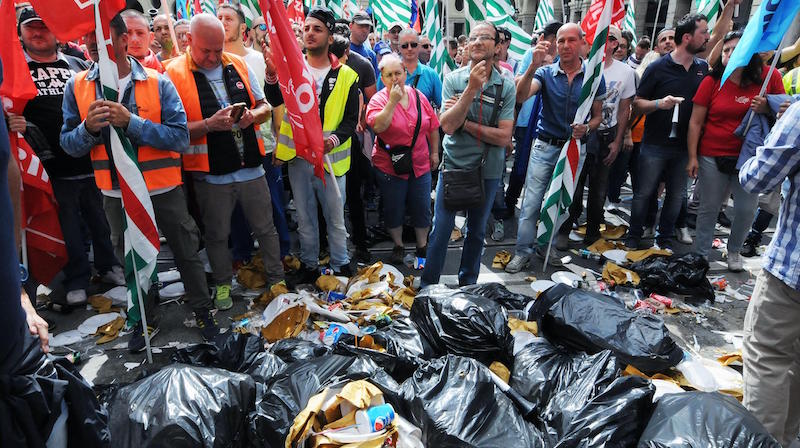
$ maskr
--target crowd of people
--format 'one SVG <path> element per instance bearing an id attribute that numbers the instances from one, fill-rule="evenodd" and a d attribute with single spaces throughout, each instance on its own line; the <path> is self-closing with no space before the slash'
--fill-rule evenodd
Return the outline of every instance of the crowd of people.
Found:
<path id="1" fill-rule="evenodd" d="M 764 230 L 780 207 L 778 229 L 768 250 L 745 322 L 745 403 L 782 442 L 798 432 L 797 415 L 773 404 L 800 389 L 789 373 L 796 360 L 800 291 L 796 244 L 799 106 L 791 104 L 798 91 L 800 44 L 778 54 L 758 54 L 721 84 L 721 76 L 742 33 L 731 29 L 735 0 L 727 1 L 712 32 L 704 15 L 690 14 L 657 34 L 654 42 L 610 26 L 602 76 L 587 122 L 575 122 L 589 47 L 579 24 L 553 22 L 534 32 L 530 47 L 519 61 L 508 55 L 511 33 L 488 22 L 475 23 L 467 36 L 446 39 L 446 50 L 459 67 L 442 77 L 428 65 L 433 48 L 429 39 L 403 23 L 391 24 L 382 36 L 375 33 L 371 16 L 362 10 L 349 21 L 337 20 L 326 7 L 313 7 L 294 29 L 316 89 L 327 159 L 325 181 L 315 176 L 313 164 L 296 155 L 292 126 L 286 116 L 266 24 L 260 16 L 248 27 L 243 11 L 231 4 L 220 4 L 216 15 L 198 14 L 188 21 L 126 9 L 109 23 L 119 79 L 120 102 L 103 100 L 99 87 L 98 44 L 93 31 L 80 44 L 59 42 L 32 8 L 19 11 L 18 31 L 38 94 L 20 115 L 6 113 L 7 130 L 23 134 L 41 160 L 51 180 L 68 257 L 62 279 L 68 305 L 83 304 L 92 273 L 108 284 L 124 285 L 124 216 L 118 178 L 110 152 L 111 126 L 121 129 L 135 148 L 160 232 L 171 250 L 186 289 L 186 301 L 205 340 L 219 333 L 213 310 L 232 307 L 231 289 L 236 269 L 251 260 L 256 240 L 269 288 L 289 283 L 309 283 L 327 269 L 335 275 L 352 276 L 358 262 L 369 263 L 371 240 L 364 211 L 378 201 L 380 221 L 393 245 L 390 263 L 407 261 L 403 227 L 414 228 L 413 268 L 421 271 L 421 287 L 439 283 L 451 237 L 464 234 L 458 273 L 459 286 L 477 283 L 486 236 L 502 242 L 511 221 L 517 220 L 515 252 L 504 270 L 512 274 L 533 266 L 534 256 L 559 266 L 564 250 L 593 244 L 601 235 L 605 212 L 619 212 L 622 189 L 629 177 L 633 195 L 625 247 L 673 249 L 681 243 L 707 258 L 718 223 L 730 228 L 726 263 L 731 272 L 744 270 L 742 256 L 754 256 Z M 537 239 L 540 210 L 562 147 L 570 138 L 582 141 L 578 180 L 568 219 L 556 230 L 550 254 Z M 142 351 L 145 330 L 153 337 L 159 328 L 151 293 L 146 330 L 138 320 L 128 349 Z M 46 323 L 37 316 L 23 291 L 23 305 L 31 331 L 46 335 Z M 288 265 L 294 230 L 299 241 L 299 270 Z M 586 208 L 584 240 L 571 243 L 570 236 Z M 204 246 L 212 271 L 209 285 L 199 251 Z M 766 64 L 779 57 L 781 73 Z M 466 217 L 463 229 L 455 225 L 459 213 Z M 92 264 L 86 251 L 89 240 L 94 253 Z M 11 197 L 19 196 L 11 179 Z"/>

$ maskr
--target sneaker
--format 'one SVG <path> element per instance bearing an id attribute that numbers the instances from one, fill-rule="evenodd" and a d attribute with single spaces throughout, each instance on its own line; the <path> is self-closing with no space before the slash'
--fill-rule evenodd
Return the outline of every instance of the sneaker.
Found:
<path id="1" fill-rule="evenodd" d="M 672 252 L 674 252 L 673 248 L 674 244 L 672 240 L 670 239 L 664 239 L 656 242 L 654 246 L 655 248 L 664 250 L 668 250 Z"/>
<path id="2" fill-rule="evenodd" d="M 629 237 L 625 240 L 624 245 L 627 249 L 628 250 L 639 250 L 640 240 L 632 237 Z"/>
<path id="3" fill-rule="evenodd" d="M 78 290 L 75 290 L 67 292 L 66 297 L 67 303 L 70 305 L 76 305 L 83 304 L 87 302 L 87 297 L 86 292 L 83 288 Z"/>
<path id="4" fill-rule="evenodd" d="M 524 255 L 514 255 L 511 261 L 507 264 L 505 268 L 505 272 L 510 273 L 519 273 L 522 269 L 526 267 L 529 261 L 529 257 Z"/>
<path id="5" fill-rule="evenodd" d="M 719 212 L 717 222 L 722 226 L 726 228 L 730 228 L 732 223 L 731 222 L 724 212 Z"/>
<path id="6" fill-rule="evenodd" d="M 744 243 L 741 253 L 741 255 L 748 258 L 757 256 L 757 249 L 760 241 L 758 241 L 754 238 L 748 236 Z"/>
<path id="7" fill-rule="evenodd" d="M 556 252 L 556 248 L 551 248 L 550 252 L 550 256 L 548 258 L 548 265 L 555 267 L 559 267 L 563 265 L 561 258 Z M 546 248 L 542 247 L 539 247 L 536 252 L 538 257 L 544 260 L 546 255 Z"/>
<path id="8" fill-rule="evenodd" d="M 743 261 L 741 253 L 728 253 L 727 262 L 728 270 L 732 272 L 740 272 L 744 271 Z"/>
<path id="9" fill-rule="evenodd" d="M 503 220 L 495 220 L 491 237 L 492 241 L 501 242 L 505 237 L 504 228 L 504 224 Z"/>
<path id="10" fill-rule="evenodd" d="M 219 310 L 226 310 L 230 309 L 233 305 L 232 299 L 230 295 L 231 291 L 231 284 L 223 284 L 221 285 L 217 285 L 216 290 L 214 301 L 214 306 Z"/>
<path id="11" fill-rule="evenodd" d="M 370 263 L 372 258 L 370 253 L 366 246 L 357 246 L 354 252 L 354 259 L 358 262 L 366 264 Z"/>
<path id="12" fill-rule="evenodd" d="M 199 309 L 194 311 L 194 315 L 197 327 L 199 328 L 204 341 L 212 341 L 219 333 L 219 329 L 217 323 L 212 314 L 210 309 Z"/>
<path id="13" fill-rule="evenodd" d="M 562 234 L 560 233 L 556 235 L 554 245 L 556 249 L 561 251 L 565 251 L 569 249 L 569 239 L 568 234 Z"/>
<path id="14" fill-rule="evenodd" d="M 693 240 L 691 236 L 687 227 L 680 227 L 675 230 L 677 240 L 681 243 L 688 245 L 693 243 Z"/>
<path id="15" fill-rule="evenodd" d="M 131 353 L 139 353 L 146 349 L 146 345 L 142 322 L 139 322 L 134 328 L 128 343 L 128 351 Z M 160 330 L 157 325 L 148 325 L 148 332 L 151 343 Z"/>
<path id="16" fill-rule="evenodd" d="M 354 276 L 355 272 L 353 271 L 351 263 L 348 263 L 338 268 L 338 270 L 334 268 L 334 275 L 339 276 L 343 276 L 349 278 Z"/>
<path id="17" fill-rule="evenodd" d="M 126 285 L 124 272 L 122 266 L 113 266 L 112 269 L 103 274 L 101 278 L 101 282 L 111 284 L 117 286 L 122 286 Z"/>
<path id="18" fill-rule="evenodd" d="M 390 263 L 398 265 L 403 263 L 403 259 L 405 254 L 404 247 L 400 246 L 393 246 L 392 253 L 390 257 Z"/>
<path id="19" fill-rule="evenodd" d="M 655 228 L 651 226 L 652 227 L 646 227 L 643 232 L 642 237 L 643 238 L 653 238 L 655 235 Z"/>
<path id="20" fill-rule="evenodd" d="M 416 256 L 414 260 L 413 267 L 416 270 L 424 270 L 426 261 L 426 258 L 422 257 Z"/>
<path id="21" fill-rule="evenodd" d="M 308 266 L 301 262 L 301 267 L 297 270 L 296 275 L 295 284 L 314 284 L 319 276 L 320 275 L 317 268 L 312 268 Z"/>
<path id="22" fill-rule="evenodd" d="M 613 202 L 606 199 L 605 205 L 604 206 L 604 210 L 610 212 L 614 212 L 619 211 L 620 203 L 621 202 Z"/>

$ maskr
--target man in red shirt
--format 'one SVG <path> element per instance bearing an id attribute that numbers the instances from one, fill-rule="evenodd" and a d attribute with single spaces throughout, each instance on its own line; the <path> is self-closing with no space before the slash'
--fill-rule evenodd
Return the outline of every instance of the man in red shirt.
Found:
<path id="1" fill-rule="evenodd" d="M 144 67 L 156 70 L 160 73 L 164 73 L 164 69 L 157 57 L 155 53 L 151 50 L 150 45 L 154 38 L 153 34 L 150 30 L 147 18 L 141 13 L 133 9 L 129 9 L 122 12 L 121 15 L 124 20 L 128 30 L 128 54 L 136 58 Z"/>

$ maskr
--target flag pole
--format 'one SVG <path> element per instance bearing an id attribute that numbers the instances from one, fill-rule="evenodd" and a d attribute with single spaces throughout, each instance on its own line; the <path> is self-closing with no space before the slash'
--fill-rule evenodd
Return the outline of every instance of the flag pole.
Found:
<path id="1" fill-rule="evenodd" d="M 337 180 L 333 170 L 332 164 L 328 155 L 329 154 L 325 154 L 324 157 L 325 164 L 328 166 L 330 177 L 331 175 L 331 180 L 334 186 L 335 191 L 337 195 L 337 199 L 342 197 L 341 192 L 339 188 Z"/>
<path id="2" fill-rule="evenodd" d="M 146 353 L 147 360 L 149 364 L 153 364 L 151 347 L 145 307 L 139 280 L 139 276 L 133 249 L 131 249 L 131 262 L 133 267 L 137 296 L 139 304 L 140 313 L 145 341 Z M 129 238 L 129 232 L 125 232 L 125 238 Z"/>
<path id="3" fill-rule="evenodd" d="M 543 274 L 546 271 L 549 259 L 551 253 L 552 245 L 555 234 L 559 231 L 560 227 L 556 228 L 560 217 L 561 206 L 560 205 L 561 201 L 559 198 L 559 205 L 557 208 L 557 212 L 555 218 L 553 227 L 549 241 L 542 269 Z"/>
<path id="4" fill-rule="evenodd" d="M 663 0 L 659 0 L 656 15 L 654 21 L 654 25 L 651 40 L 651 45 L 655 45 L 655 38 L 657 29 L 657 25 L 659 20 L 660 12 L 662 5 Z"/>
<path id="5" fill-rule="evenodd" d="M 781 40 L 777 49 L 775 53 L 769 70 L 765 77 L 764 82 L 763 82 L 758 96 L 763 97 L 765 93 L 767 86 L 780 58 L 781 53 L 786 43 L 788 34 L 787 32 Z M 753 119 L 754 113 L 751 113 L 747 122 L 743 135 L 747 133 L 751 124 Z"/>
<path id="6" fill-rule="evenodd" d="M 172 54 L 176 56 L 178 55 L 178 44 L 174 28 L 172 16 L 168 12 L 166 5 L 166 1 L 162 1 L 161 4 L 162 13 L 167 20 L 171 39 L 173 44 L 172 49 Z"/>

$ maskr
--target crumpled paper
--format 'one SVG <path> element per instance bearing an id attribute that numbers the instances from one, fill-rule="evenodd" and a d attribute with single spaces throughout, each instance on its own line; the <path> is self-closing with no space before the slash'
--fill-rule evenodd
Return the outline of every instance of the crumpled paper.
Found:
<path id="1" fill-rule="evenodd" d="M 607 240 L 614 240 L 622 238 L 627 232 L 627 226 L 618 225 L 620 226 L 613 225 L 601 224 L 599 228 L 601 237 Z M 586 226 L 584 225 L 577 228 L 575 232 L 580 235 L 586 235 Z"/>
<path id="2" fill-rule="evenodd" d="M 103 344 L 115 340 L 118 336 L 125 323 L 125 319 L 120 316 L 115 319 L 107 324 L 102 326 L 98 328 L 95 334 L 97 336 L 101 336 L 96 342 L 96 344 Z"/>
<path id="3" fill-rule="evenodd" d="M 624 244 L 614 241 L 609 241 L 605 239 L 599 239 L 589 246 L 586 249 L 593 253 L 601 254 L 606 251 L 610 250 L 619 249 L 624 249 Z"/>
<path id="4" fill-rule="evenodd" d="M 498 361 L 493 361 L 489 367 L 489 369 L 506 383 L 508 383 L 510 378 L 510 371 L 505 365 Z"/>
<path id="5" fill-rule="evenodd" d="M 330 275 L 322 275 L 317 278 L 315 283 L 317 287 L 321 290 L 326 292 L 333 291 L 338 291 L 340 292 L 344 290 L 344 286 L 339 280 L 336 276 Z"/>
<path id="6" fill-rule="evenodd" d="M 266 275 L 264 270 L 262 257 L 256 256 L 251 261 L 251 262 L 241 267 L 237 274 L 237 281 L 248 289 L 258 289 L 266 287 Z"/>
<path id="7" fill-rule="evenodd" d="M 607 262 L 604 267 L 602 275 L 603 279 L 607 282 L 613 281 L 615 284 L 622 285 L 629 284 L 638 285 L 640 281 L 639 275 L 635 272 L 621 267 L 612 262 Z"/>
<path id="8" fill-rule="evenodd" d="M 536 336 L 538 336 L 538 325 L 536 321 L 526 321 L 511 317 L 508 317 L 508 326 L 512 332 L 517 331 L 526 331 L 531 333 Z"/>
<path id="9" fill-rule="evenodd" d="M 626 256 L 628 261 L 632 262 L 636 262 L 653 256 L 667 256 L 672 255 L 672 252 L 666 250 L 653 248 L 649 248 L 649 249 L 630 251 L 627 252 Z"/>
<path id="10" fill-rule="evenodd" d="M 494 257 L 492 263 L 492 268 L 499 269 L 504 269 L 511 260 L 511 253 L 506 250 L 500 250 Z"/>

